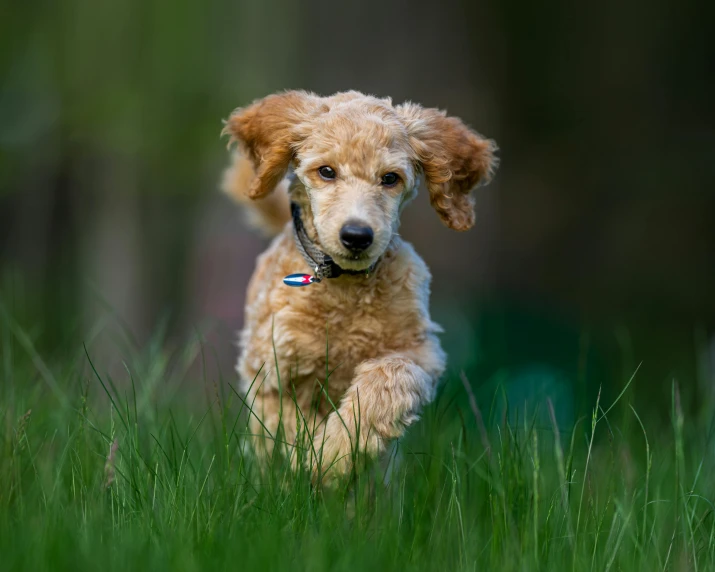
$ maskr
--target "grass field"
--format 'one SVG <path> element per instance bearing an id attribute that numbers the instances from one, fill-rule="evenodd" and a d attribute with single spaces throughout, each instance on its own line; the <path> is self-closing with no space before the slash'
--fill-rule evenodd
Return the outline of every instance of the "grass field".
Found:
<path id="1" fill-rule="evenodd" d="M 531 412 L 504 409 L 499 392 L 493 402 L 477 404 L 459 377 L 447 379 L 439 398 L 399 446 L 400 459 L 387 486 L 382 485 L 377 470 L 366 470 L 359 478 L 330 490 L 315 491 L 306 472 L 293 474 L 279 458 L 262 474 L 244 450 L 247 410 L 228 383 L 205 379 L 194 380 L 206 389 L 203 404 L 188 400 L 172 380 L 183 376 L 182 360 L 167 360 L 160 351 L 128 356 L 125 375 L 116 381 L 91 367 L 92 350 L 81 349 L 69 360 L 49 363 L 36 351 L 32 336 L 5 315 L 2 325 L 2 374 L 0 424 L 0 569 L 5 570 L 269 570 L 715 570 L 715 483 L 709 415 L 686 417 L 681 410 L 678 384 L 673 384 L 671 425 L 648 422 L 636 403 L 628 403 L 628 378 L 618 385 L 625 391 L 617 403 L 593 402 L 591 415 L 578 420 L 573 427 L 557 427 L 558 414 L 547 401 Z"/>

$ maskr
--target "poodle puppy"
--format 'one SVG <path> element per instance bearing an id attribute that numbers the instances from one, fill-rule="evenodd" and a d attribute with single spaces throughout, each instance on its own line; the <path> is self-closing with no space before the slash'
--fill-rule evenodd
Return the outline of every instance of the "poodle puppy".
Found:
<path id="1" fill-rule="evenodd" d="M 357 458 L 378 456 L 418 418 L 421 408 L 432 400 L 446 360 L 437 335 L 442 329 L 430 319 L 428 303 L 431 276 L 426 264 L 397 233 L 402 209 L 415 197 L 421 178 L 425 181 L 431 204 L 445 225 L 460 232 L 475 224 L 473 188 L 489 181 L 496 167 L 495 143 L 479 135 L 453 116 L 412 103 L 393 105 L 389 98 L 381 99 L 353 91 L 323 97 L 299 90 L 271 95 L 232 112 L 223 131 L 239 146 L 222 184 L 226 192 L 248 206 L 253 225 L 276 237 L 259 259 L 249 285 L 237 368 L 242 389 L 253 412 L 249 424 L 256 453 L 265 459 L 278 443 L 294 464 L 304 463 L 318 480 L 353 472 Z"/>

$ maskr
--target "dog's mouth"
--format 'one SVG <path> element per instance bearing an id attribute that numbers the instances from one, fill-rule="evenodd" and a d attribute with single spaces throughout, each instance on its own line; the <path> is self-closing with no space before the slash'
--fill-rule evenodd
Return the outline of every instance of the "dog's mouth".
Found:
<path id="1" fill-rule="evenodd" d="M 376 233 L 375 239 L 370 246 L 362 250 L 358 250 L 354 251 L 346 248 L 336 240 L 330 240 L 320 241 L 320 247 L 325 254 L 330 256 L 334 262 L 341 268 L 345 270 L 356 271 L 365 271 L 375 264 L 378 259 L 383 255 L 389 243 L 380 233 Z M 321 237 L 319 231 L 317 236 Z"/>
<path id="2" fill-rule="evenodd" d="M 357 271 L 366 270 L 372 266 L 382 253 L 366 252 L 361 253 L 329 253 L 337 265 L 346 270 L 350 270 Z"/>

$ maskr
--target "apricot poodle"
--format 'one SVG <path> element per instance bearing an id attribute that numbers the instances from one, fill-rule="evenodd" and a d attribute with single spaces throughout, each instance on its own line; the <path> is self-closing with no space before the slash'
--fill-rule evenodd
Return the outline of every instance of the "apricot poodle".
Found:
<path id="1" fill-rule="evenodd" d="M 433 396 L 447 359 L 437 336 L 441 328 L 429 318 L 430 273 L 422 258 L 397 234 L 401 211 L 415 196 L 424 177 L 431 204 L 445 225 L 460 232 L 471 228 L 475 221 L 473 188 L 489 181 L 496 167 L 495 143 L 480 136 L 457 118 L 410 102 L 394 106 L 389 98 L 382 99 L 351 91 L 324 98 L 301 90 L 270 95 L 232 113 L 223 130 L 239 147 L 223 181 L 224 191 L 248 206 L 253 225 L 276 237 L 258 260 L 248 290 L 238 366 L 241 387 L 252 410 L 250 425 L 255 453 L 266 459 L 277 443 L 293 464 L 302 463 L 312 471 L 315 479 L 331 478 L 354 471 L 357 458 L 381 456 L 390 442 L 399 438 Z"/>

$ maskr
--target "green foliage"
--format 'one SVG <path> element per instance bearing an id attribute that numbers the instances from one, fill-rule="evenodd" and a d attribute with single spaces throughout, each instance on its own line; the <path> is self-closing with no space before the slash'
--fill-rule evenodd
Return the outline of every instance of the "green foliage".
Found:
<path id="1" fill-rule="evenodd" d="M 714 569 L 715 539 L 713 469 L 708 430 L 683 414 L 677 384 L 672 387 L 672 426 L 667 430 L 640 417 L 633 403 L 626 419 L 614 419 L 628 393 L 626 383 L 617 408 L 598 397 L 590 416 L 565 429 L 549 397 L 529 412 L 502 401 L 506 393 L 497 391 L 493 403 L 479 403 L 466 380 L 448 380 L 440 397 L 399 446 L 387 486 L 376 466 L 331 489 L 316 490 L 307 471 L 291 472 L 289 460 L 277 456 L 261 471 L 245 448 L 248 409 L 231 387 L 203 379 L 207 397 L 202 407 L 184 397 L 191 389 L 158 398 L 157 384 L 173 385 L 186 369 L 172 366 L 159 349 L 150 347 L 147 355 L 129 355 L 123 379 L 114 379 L 93 367 L 91 347 L 64 363 L 47 364 L 33 348 L 31 337 L 5 314 L 0 321 L 3 383 L 0 389 L 0 558 L 2 569 L 105 570 L 306 569 L 312 570 L 401 569 L 597 570 Z M 188 363 L 195 348 L 178 361 Z"/>

